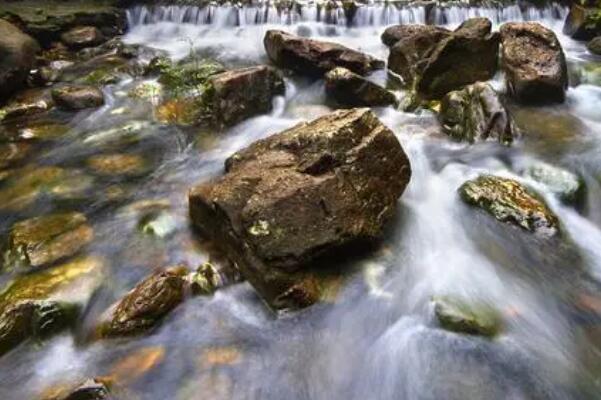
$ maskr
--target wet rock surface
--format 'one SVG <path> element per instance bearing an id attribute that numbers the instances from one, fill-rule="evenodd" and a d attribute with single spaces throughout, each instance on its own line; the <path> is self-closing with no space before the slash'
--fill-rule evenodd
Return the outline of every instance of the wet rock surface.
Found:
<path id="1" fill-rule="evenodd" d="M 101 337 L 105 338 L 129 336 L 142 334 L 156 327 L 164 317 L 176 307 L 183 302 L 187 285 L 186 274 L 186 268 L 174 267 L 155 272 L 140 283 L 112 307 L 104 317 L 97 329 L 97 334 Z"/>
<path id="2" fill-rule="evenodd" d="M 101 90 L 94 86 L 72 85 L 66 85 L 52 90 L 52 97 L 58 106 L 67 110 L 80 110 L 90 108 L 96 108 L 102 106 L 104 103 L 104 96 Z"/>
<path id="3" fill-rule="evenodd" d="M 540 161 L 529 166 L 524 170 L 524 175 L 540 183 L 546 187 L 559 198 L 562 202 L 573 205 L 581 205 L 584 200 L 585 191 L 585 186 L 583 180 L 577 175 L 569 171 Z"/>
<path id="4" fill-rule="evenodd" d="M 517 131 L 508 112 L 499 96 L 489 84 L 480 82 L 469 86 L 461 90 L 447 93 L 441 102 L 439 118 L 444 131 L 455 140 L 473 143 L 477 141 L 495 140 L 502 144 L 510 145 Z"/>
<path id="5" fill-rule="evenodd" d="M 10 231 L 5 258 L 4 269 L 27 268 L 32 267 L 37 268 L 47 265 L 75 254 L 93 239 L 93 230 L 87 223 L 86 217 L 79 213 L 64 213 L 33 218 L 16 223 Z"/>
<path id="6" fill-rule="evenodd" d="M 318 257 L 335 251 L 345 245 L 374 241 L 380 236 L 383 226 L 394 213 L 396 202 L 409 181 L 411 172 L 409 162 L 395 136 L 368 109 L 353 109 L 333 113 L 259 141 L 231 156 L 226 162 L 226 174 L 222 178 L 194 187 L 189 193 L 190 213 L 194 224 L 225 250 L 268 303 L 277 308 L 305 306 L 315 301 L 315 285 L 294 274 L 304 269 Z"/>
<path id="7" fill-rule="evenodd" d="M 598 8 L 576 2 L 572 2 L 568 16 L 567 16 L 564 24 L 563 33 L 577 40 L 589 40 L 600 34 L 601 34 L 601 14 Z"/>
<path id="8" fill-rule="evenodd" d="M 271 30 L 266 33 L 264 40 L 264 45 L 267 53 L 272 62 L 278 66 L 290 69 L 300 74 L 315 77 L 320 77 L 330 70 L 336 67 L 344 67 L 360 75 L 365 75 L 375 70 L 384 68 L 384 62 L 368 55 L 338 44 L 299 37 L 282 31 Z"/>
<path id="9" fill-rule="evenodd" d="M 379 106 L 397 105 L 397 100 L 395 95 L 381 86 L 347 69 L 339 67 L 328 72 L 325 76 L 325 86 L 326 94 L 339 104 L 354 107 Z"/>
<path id="10" fill-rule="evenodd" d="M 481 304 L 470 304 L 464 301 L 451 298 L 438 298 L 434 300 L 434 312 L 437 319 L 442 328 L 454 332 L 472 335 L 479 335 L 487 337 L 493 337 L 499 333 L 501 326 L 501 319 L 497 312 L 489 306 Z"/>
<path id="11" fill-rule="evenodd" d="M 596 55 L 601 55 L 601 36 L 598 36 L 594 38 L 587 44 L 587 49 L 592 53 Z"/>
<path id="12" fill-rule="evenodd" d="M 62 388 L 54 393 L 44 397 L 42 400 L 117 400 L 118 398 L 112 395 L 109 386 L 105 383 L 105 379 L 96 378 L 94 379 L 89 379 L 83 382 L 78 383 L 75 387 Z"/>
<path id="13" fill-rule="evenodd" d="M 71 29 L 61 35 L 61 41 L 72 49 L 83 49 L 81 48 L 96 46 L 102 44 L 106 39 L 100 30 L 93 26 L 79 26 Z"/>
<path id="14" fill-rule="evenodd" d="M 459 189 L 459 193 L 463 201 L 470 205 L 478 207 L 490 214 L 499 221 L 511 224 L 530 232 L 546 237 L 557 235 L 560 229 L 557 217 L 539 197 L 530 190 L 515 180 L 489 175 L 483 175 L 475 179 L 465 182 Z"/>
<path id="15" fill-rule="evenodd" d="M 38 43 L 32 38 L 21 31 L 15 26 L 4 20 L 0 19 L 0 104 L 15 91 L 23 87 L 30 70 L 34 67 L 36 60 L 36 55 L 40 49 Z"/>
<path id="16" fill-rule="evenodd" d="M 542 104 L 564 101 L 568 83 L 567 66 L 562 47 L 554 33 L 550 30 L 537 23 L 508 23 L 501 26 L 502 54 L 502 66 L 505 73 L 506 84 L 509 92 L 517 101 L 524 103 Z"/>

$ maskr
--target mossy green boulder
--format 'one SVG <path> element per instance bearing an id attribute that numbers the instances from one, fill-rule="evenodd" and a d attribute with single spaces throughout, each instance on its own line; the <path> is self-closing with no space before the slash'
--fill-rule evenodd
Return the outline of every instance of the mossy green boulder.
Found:
<path id="1" fill-rule="evenodd" d="M 529 232 L 551 237 L 558 234 L 560 230 L 559 221 L 556 215 L 552 212 L 541 198 L 516 180 L 490 175 L 482 175 L 477 178 L 466 182 L 458 189 L 461 199 L 469 205 L 481 208 L 499 221 L 517 226 Z"/>
<path id="2" fill-rule="evenodd" d="M 445 297 L 434 299 L 434 313 L 441 327 L 447 330 L 459 333 L 489 337 L 493 337 L 498 334 L 501 328 L 501 318 L 497 311 L 485 304 L 472 304 L 460 300 Z"/>

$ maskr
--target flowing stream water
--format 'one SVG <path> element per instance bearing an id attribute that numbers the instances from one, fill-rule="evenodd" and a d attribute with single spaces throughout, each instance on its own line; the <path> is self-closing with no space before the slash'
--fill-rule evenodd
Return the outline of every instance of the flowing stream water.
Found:
<path id="1" fill-rule="evenodd" d="M 410 158 L 413 171 L 411 182 L 399 202 L 399 211 L 378 250 L 348 262 L 355 273 L 344 283 L 332 301 L 277 318 L 269 312 L 248 283 L 239 283 L 218 291 L 214 296 L 190 299 L 168 316 L 160 328 L 146 337 L 81 344 L 73 334 L 60 335 L 40 345 L 24 345 L 0 359 L 0 400 L 33 398 L 52 384 L 88 377 L 118 374 L 135 399 L 356 400 L 575 399 L 601 399 L 601 257 L 601 87 L 588 82 L 578 71 L 601 62 L 586 53 L 585 46 L 560 33 L 567 10 L 560 5 L 521 8 L 516 5 L 504 8 L 446 7 L 434 11 L 435 23 L 453 27 L 471 16 L 490 17 L 496 28 L 505 21 L 536 20 L 553 29 L 559 37 L 569 61 L 572 80 L 565 104 L 534 108 L 510 105 L 522 134 L 510 148 L 493 143 L 470 145 L 454 143 L 441 133 L 433 113 L 410 114 L 390 108 L 374 109 L 382 121 L 394 131 Z M 35 156 L 37 164 L 79 167 L 85 158 L 121 140 L 112 128 L 126 124 L 139 135 L 127 150 L 145 156 L 152 165 L 152 172 L 135 180 L 97 182 L 97 192 L 127 191 L 131 206 L 114 207 L 96 199 L 77 206 L 91 219 L 97 236 L 86 253 L 103 257 L 110 266 L 102 291 L 96 294 L 95 307 L 102 308 L 121 296 L 155 268 L 182 262 L 195 267 L 210 257 L 188 225 L 187 190 L 191 185 L 222 173 L 226 156 L 258 139 L 329 112 L 322 83 L 291 76 L 286 78 L 286 96 L 274 99 L 274 111 L 245 121 L 223 133 L 195 132 L 153 122 L 151 106 L 135 103 L 122 93 L 134 83 L 130 79 L 104 87 L 107 104 L 91 113 L 83 113 L 70 123 L 67 135 Z M 386 60 L 389 51 L 380 41 L 380 33 L 390 24 L 426 22 L 424 7 L 363 6 L 351 22 L 340 11 L 326 17 L 313 8 L 281 13 L 270 7 L 137 7 L 128 11 L 128 31 L 124 41 L 162 49 L 175 59 L 186 57 L 191 51 L 216 58 L 230 67 L 268 63 L 262 42 L 265 31 L 275 28 L 347 45 Z M 552 247 L 539 240 L 519 233 L 462 204 L 456 192 L 461 183 L 483 172 L 512 177 L 537 189 L 560 219 L 572 242 L 568 249 Z M 441 330 L 434 321 L 431 298 L 450 295 L 490 304 L 502 312 L 506 324 L 500 337 L 490 340 Z M 579 173 L 587 184 L 586 203 L 578 210 L 560 203 L 549 189 L 521 174 L 525 167 L 536 161 L 544 161 Z M 164 238 L 144 238 L 135 228 L 139 209 L 149 204 L 162 204 L 169 210 L 172 227 Z M 32 214 L 53 210 L 54 205 L 42 202 L 28 212 Z M 6 231 L 15 220 L 15 216 L 4 216 L 0 226 Z M 144 354 L 128 364 L 119 361 L 131 354 Z M 383 83 L 387 75 L 379 71 L 372 78 Z M 501 75 L 492 84 L 503 91 Z"/>

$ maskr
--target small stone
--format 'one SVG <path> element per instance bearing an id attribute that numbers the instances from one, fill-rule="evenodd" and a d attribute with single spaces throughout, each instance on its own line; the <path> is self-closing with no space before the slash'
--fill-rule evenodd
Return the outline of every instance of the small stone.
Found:
<path id="1" fill-rule="evenodd" d="M 218 270 L 210 263 L 205 263 L 199 267 L 197 271 L 190 275 L 190 286 L 194 294 L 199 295 L 208 295 L 214 293 L 219 288 L 223 286 L 224 282 Z"/>
<path id="2" fill-rule="evenodd" d="M 100 30 L 93 26 L 80 26 L 71 29 L 61 35 L 61 41 L 72 49 L 80 49 L 86 47 L 91 47 L 96 46 L 106 41 L 106 39 Z"/>
<path id="3" fill-rule="evenodd" d="M 175 217 L 172 213 L 164 211 L 157 212 L 150 212 L 142 217 L 138 224 L 140 231 L 145 234 L 159 238 L 165 238 L 173 234 L 178 228 L 178 224 Z"/>
<path id="4" fill-rule="evenodd" d="M 482 304 L 471 304 L 454 299 L 444 298 L 439 298 L 434 300 L 434 312 L 441 326 L 445 329 L 453 332 L 490 337 L 496 336 L 499 332 L 501 325 L 501 319 L 499 314 L 492 308 Z"/>
<path id="5" fill-rule="evenodd" d="M 362 77 L 345 68 L 338 67 L 325 74 L 325 82 L 326 94 L 340 104 L 348 106 L 353 106 L 357 107 L 364 106 L 382 106 L 397 105 L 397 100 L 395 95 L 381 86 Z"/>
<path id="6" fill-rule="evenodd" d="M 93 86 L 72 85 L 68 85 L 52 90 L 52 95 L 53 99 L 58 106 L 67 110 L 80 110 L 88 108 L 96 108 L 102 106 L 104 103 L 104 96 L 101 90 Z"/>
<path id="7" fill-rule="evenodd" d="M 559 233 L 559 222 L 557 217 L 539 197 L 515 180 L 489 175 L 482 175 L 476 179 L 465 182 L 459 189 L 460 196 L 467 204 L 481 208 L 502 222 L 510 223 L 527 231 L 549 237 Z"/>
<path id="8" fill-rule="evenodd" d="M 4 269 L 39 267 L 44 266 L 73 255 L 93 240 L 93 230 L 87 223 L 86 217 L 79 213 L 64 213 L 33 218 L 14 224 L 10 231 L 8 242 L 8 249 L 5 255 Z"/>

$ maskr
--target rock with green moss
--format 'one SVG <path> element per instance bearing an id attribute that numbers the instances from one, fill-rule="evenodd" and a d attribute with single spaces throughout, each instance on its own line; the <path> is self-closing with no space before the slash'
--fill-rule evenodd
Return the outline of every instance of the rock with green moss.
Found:
<path id="1" fill-rule="evenodd" d="M 444 132 L 455 140 L 473 143 L 477 141 L 494 140 L 507 146 L 512 143 L 515 133 L 515 129 L 510 115 L 498 95 L 490 85 L 486 83 L 478 82 L 461 90 L 449 92 L 442 98 L 440 109 L 439 118 Z"/>
<path id="2" fill-rule="evenodd" d="M 176 218 L 171 212 L 164 210 L 160 210 L 158 211 L 152 211 L 142 216 L 138 224 L 138 227 L 141 232 L 147 235 L 159 238 L 165 238 L 175 233 L 178 228 L 178 224 Z"/>
<path id="3" fill-rule="evenodd" d="M 587 47 L 588 50 L 592 53 L 596 55 L 601 55 L 601 36 L 598 36 L 588 42 Z"/>
<path id="4" fill-rule="evenodd" d="M 167 91 L 177 95 L 189 94 L 191 92 L 204 91 L 204 86 L 209 78 L 212 76 L 225 71 L 223 65 L 211 59 L 202 59 L 185 62 L 175 63 L 164 57 L 159 57 L 152 60 L 147 68 L 148 73 L 159 72 L 158 82 L 162 84 Z"/>
<path id="5" fill-rule="evenodd" d="M 576 174 L 564 169 L 542 162 L 537 162 L 527 167 L 524 172 L 524 175 L 540 183 L 546 187 L 563 202 L 569 204 L 578 205 L 583 203 L 585 192 L 585 187 L 583 179 Z"/>
<path id="6" fill-rule="evenodd" d="M 122 337 L 143 334 L 156 327 L 166 315 L 184 301 L 185 293 L 189 283 L 186 278 L 187 270 L 182 267 L 173 267 L 159 270 L 142 281 L 106 312 L 97 328 L 97 335 L 102 338 Z"/>
<path id="7" fill-rule="evenodd" d="M 218 270 L 210 263 L 205 263 L 198 268 L 195 272 L 189 275 L 190 287 L 193 294 L 200 295 L 208 295 L 214 293 L 219 288 L 223 286 L 224 282 Z"/>
<path id="8" fill-rule="evenodd" d="M 502 324 L 500 314 L 493 308 L 484 304 L 471 304 L 467 302 L 449 298 L 436 298 L 434 301 L 434 312 L 437 319 L 442 328 L 454 332 L 472 335 L 478 335 L 488 337 L 494 337 L 499 333 Z"/>
<path id="9" fill-rule="evenodd" d="M 601 7 L 595 7 L 579 4 L 575 0 L 571 5 L 570 11 L 565 21 L 563 33 L 577 40 L 589 40 L 601 34 Z"/>
<path id="10" fill-rule="evenodd" d="M 517 226 L 527 231 L 547 237 L 557 235 L 560 229 L 558 217 L 552 212 L 541 198 L 516 180 L 489 175 L 482 175 L 477 178 L 464 183 L 458 190 L 463 201 L 472 206 L 478 207 L 490 214 L 499 221 Z"/>
<path id="11" fill-rule="evenodd" d="M 79 308 L 77 304 L 62 302 L 31 300 L 25 300 L 12 305 L 4 310 L 0 317 L 0 356 L 11 350 L 23 342 L 31 339 L 38 340 L 42 340 L 67 328 L 72 326 L 76 320 L 79 312 Z"/>
<path id="12" fill-rule="evenodd" d="M 86 217 L 79 213 L 62 213 L 28 219 L 14 224 L 10 231 L 6 251 L 4 257 L 4 269 L 27 268 L 37 268 L 48 265 L 75 254 L 93 239 L 93 230 L 87 223 Z"/>
<path id="13" fill-rule="evenodd" d="M 325 74 L 325 86 L 326 94 L 339 104 L 347 106 L 382 106 L 397 105 L 397 100 L 395 95 L 381 86 L 347 69 L 338 67 Z"/>

